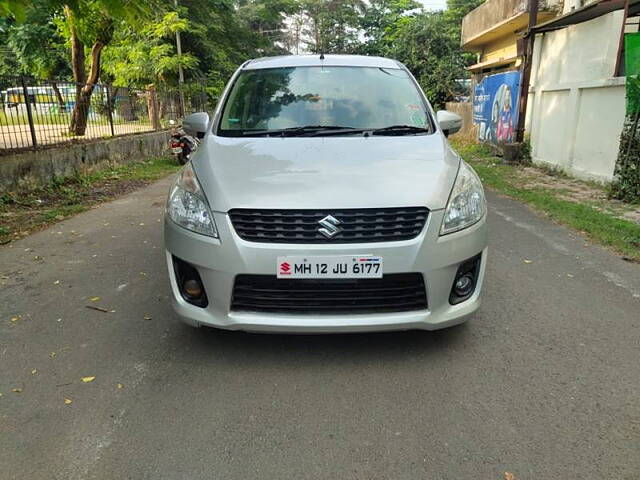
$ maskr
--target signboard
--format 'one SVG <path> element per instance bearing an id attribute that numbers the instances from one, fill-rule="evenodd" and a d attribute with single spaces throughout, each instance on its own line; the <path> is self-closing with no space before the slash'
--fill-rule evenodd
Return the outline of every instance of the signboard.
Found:
<path id="1" fill-rule="evenodd" d="M 495 144 L 511 142 L 515 140 L 515 134 L 517 126 L 520 83 L 521 74 L 517 70 L 484 77 L 480 83 L 476 85 L 473 98 L 473 120 L 478 128 L 478 140 Z"/>
<path id="2" fill-rule="evenodd" d="M 624 39 L 625 43 L 624 47 L 626 84 L 627 114 L 634 113 L 640 111 L 640 80 L 637 79 L 640 72 L 640 33 L 626 33 Z"/>

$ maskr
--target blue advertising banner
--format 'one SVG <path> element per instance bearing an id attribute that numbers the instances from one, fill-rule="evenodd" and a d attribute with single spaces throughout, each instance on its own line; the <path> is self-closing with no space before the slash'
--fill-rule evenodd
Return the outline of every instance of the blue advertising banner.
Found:
<path id="1" fill-rule="evenodd" d="M 478 137 L 480 141 L 496 144 L 514 141 L 518 118 L 518 111 L 520 84 L 520 72 L 515 71 L 496 74 L 484 77 L 480 83 L 475 87 L 473 99 L 473 121 L 478 127 Z"/>

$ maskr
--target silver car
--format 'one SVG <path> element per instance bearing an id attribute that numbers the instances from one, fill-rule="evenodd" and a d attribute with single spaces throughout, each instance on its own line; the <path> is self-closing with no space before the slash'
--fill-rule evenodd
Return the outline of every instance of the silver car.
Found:
<path id="1" fill-rule="evenodd" d="M 462 323 L 478 309 L 487 257 L 486 201 L 477 173 L 452 150 L 446 137 L 460 128 L 462 119 L 451 112 L 434 111 L 407 67 L 391 59 L 340 55 L 306 55 L 266 58 L 246 62 L 234 73 L 211 119 L 205 112 L 189 116 L 182 125 L 188 133 L 201 139 L 200 147 L 177 177 L 169 193 L 164 224 L 167 261 L 175 310 L 187 324 L 235 330 L 279 332 L 352 332 L 415 329 L 434 330 Z"/>

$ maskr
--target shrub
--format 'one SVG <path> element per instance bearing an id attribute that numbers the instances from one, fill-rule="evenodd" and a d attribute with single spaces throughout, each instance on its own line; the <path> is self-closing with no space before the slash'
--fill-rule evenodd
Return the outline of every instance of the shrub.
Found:
<path id="1" fill-rule="evenodd" d="M 614 179 L 610 189 L 610 197 L 629 202 L 636 202 L 640 201 L 640 111 L 627 115 L 620 139 L 620 148 L 614 172 Z"/>
<path id="2" fill-rule="evenodd" d="M 640 77 L 628 75 L 626 80 L 627 100 L 627 113 L 620 139 L 620 144 L 618 156 L 614 172 L 614 180 L 611 185 L 609 193 L 610 197 L 629 202 L 640 202 Z"/>

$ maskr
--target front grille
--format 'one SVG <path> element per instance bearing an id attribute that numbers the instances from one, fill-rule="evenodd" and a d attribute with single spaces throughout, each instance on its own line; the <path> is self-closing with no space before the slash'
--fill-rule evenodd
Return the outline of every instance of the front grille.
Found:
<path id="1" fill-rule="evenodd" d="M 260 312 L 330 314 L 400 312 L 406 311 L 423 310 L 427 308 L 427 300 L 423 276 L 419 273 L 407 273 L 405 274 L 388 274 L 379 279 L 278 279 L 274 276 L 266 275 L 240 275 L 236 277 L 232 297 L 231 310 Z"/>
<path id="2" fill-rule="evenodd" d="M 384 242 L 413 239 L 422 231 L 430 211 L 424 207 L 397 208 L 322 210 L 276 210 L 234 209 L 229 212 L 230 219 L 236 231 L 241 238 L 248 241 L 268 243 L 348 243 Z M 321 226 L 318 222 L 329 215 L 341 222 L 339 226 L 342 231 L 329 239 L 319 232 Z"/>

